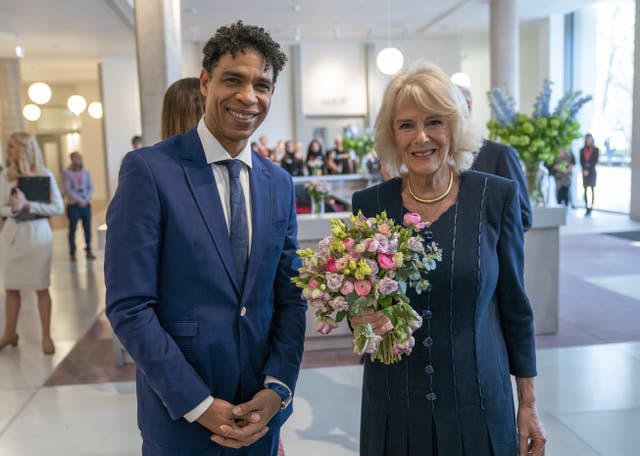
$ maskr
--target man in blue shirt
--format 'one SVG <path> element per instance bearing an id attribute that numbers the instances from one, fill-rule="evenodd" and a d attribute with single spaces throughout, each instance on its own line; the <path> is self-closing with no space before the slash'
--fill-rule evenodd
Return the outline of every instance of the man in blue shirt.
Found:
<path id="1" fill-rule="evenodd" d="M 86 258 L 92 260 L 96 258 L 91 249 L 91 207 L 90 202 L 93 195 L 93 184 L 89 173 L 83 166 L 83 160 L 82 155 L 77 151 L 70 153 L 71 166 L 64 171 L 63 177 L 64 187 L 67 204 L 67 216 L 69 220 L 69 232 L 68 237 L 69 241 L 70 261 L 76 262 L 76 251 L 75 236 L 77 224 L 81 219 L 84 232 Z"/>

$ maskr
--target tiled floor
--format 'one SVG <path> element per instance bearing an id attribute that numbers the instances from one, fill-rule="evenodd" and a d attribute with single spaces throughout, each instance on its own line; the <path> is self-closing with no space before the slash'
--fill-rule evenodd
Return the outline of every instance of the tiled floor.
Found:
<path id="1" fill-rule="evenodd" d="M 536 381 L 539 408 L 549 435 L 548 455 L 584 455 L 629 456 L 639 454 L 640 440 L 640 289 L 640 246 L 630 241 L 592 233 L 640 230 L 640 224 L 630 222 L 626 217 L 596 213 L 588 220 L 576 211 L 562 230 L 561 283 L 561 321 L 559 335 L 538 338 L 539 377 Z M 64 386 L 43 386 L 68 353 L 72 356 L 77 342 L 87 343 L 83 337 L 105 307 L 101 251 L 96 262 L 87 262 L 81 258 L 74 266 L 66 262 L 65 232 L 56 232 L 52 290 L 54 302 L 53 334 L 57 344 L 57 355 L 47 358 L 40 350 L 37 312 L 32 298 L 24 301 L 19 328 L 21 339 L 18 348 L 8 347 L 0 353 L 0 456 L 80 455 L 131 456 L 139 454 L 140 440 L 135 424 L 135 395 L 133 382 L 83 384 Z M 282 430 L 287 455 L 324 456 L 358 455 L 361 365 L 310 367 L 300 373 L 294 414 Z M 350 354 L 336 351 L 307 362 L 307 366 L 348 362 Z M 0 325 L 4 324 L 4 297 L 0 301 Z M 88 373 L 58 371 L 55 375 Z M 105 342 L 99 331 L 92 339 Z M 90 361 L 78 361 L 90 370 Z"/>

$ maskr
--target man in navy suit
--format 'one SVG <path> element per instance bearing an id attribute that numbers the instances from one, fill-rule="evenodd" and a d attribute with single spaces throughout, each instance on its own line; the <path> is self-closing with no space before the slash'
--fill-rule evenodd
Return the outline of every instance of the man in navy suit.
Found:
<path id="1" fill-rule="evenodd" d="M 107 214 L 108 227 L 105 264 L 108 315 L 115 332 L 137 364 L 138 423 L 143 439 L 142 455 L 276 455 L 280 427 L 292 410 L 290 404 L 299 371 L 304 341 L 306 305 L 290 280 L 299 267 L 294 188 L 289 174 L 250 149 L 250 138 L 267 115 L 277 77 L 287 58 L 265 30 L 239 22 L 220 28 L 205 46 L 200 90 L 206 97 L 206 113 L 194 130 L 127 154 L 122 163 L 118 188 Z"/>
<path id="2" fill-rule="evenodd" d="M 532 216 L 529 196 L 527 188 L 527 182 L 516 151 L 510 146 L 488 140 L 484 140 L 482 146 L 478 152 L 472 166 L 472 169 L 508 178 L 517 182 L 519 193 L 519 199 L 523 229 L 525 232 L 531 227 L 532 221 Z M 462 86 L 458 86 L 466 100 L 470 114 L 473 101 L 471 91 L 467 88 Z"/>

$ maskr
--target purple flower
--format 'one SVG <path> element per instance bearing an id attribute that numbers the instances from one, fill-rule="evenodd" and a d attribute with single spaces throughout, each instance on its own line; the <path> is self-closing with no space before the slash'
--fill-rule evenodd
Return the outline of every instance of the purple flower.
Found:
<path id="1" fill-rule="evenodd" d="M 334 329 L 339 326 L 331 319 L 327 317 L 322 317 L 324 318 L 319 318 L 316 322 L 316 332 L 326 335 L 330 333 Z"/>
<path id="2" fill-rule="evenodd" d="M 399 341 L 395 343 L 392 349 L 394 355 L 398 355 L 406 353 L 411 351 L 415 344 L 415 339 L 411 336 L 406 339 Z"/>
<path id="3" fill-rule="evenodd" d="M 389 278 L 385 277 L 378 282 L 377 287 L 378 292 L 383 295 L 388 295 L 397 291 L 398 287 L 398 282 Z"/>
<path id="4" fill-rule="evenodd" d="M 337 296 L 329 303 L 333 310 L 337 312 L 343 311 L 348 309 L 348 304 L 344 297 L 340 296 Z"/>
<path id="5" fill-rule="evenodd" d="M 379 233 L 376 233 L 374 237 L 378 244 L 377 250 L 381 252 L 388 252 L 389 246 L 389 239 L 385 236 Z"/>
<path id="6" fill-rule="evenodd" d="M 365 260 L 366 264 L 371 268 L 372 274 L 371 272 L 372 277 L 376 275 L 379 271 L 379 268 L 376 261 L 372 259 L 368 258 L 366 259 Z"/>
<path id="7" fill-rule="evenodd" d="M 367 339 L 367 341 L 364 347 L 364 352 L 368 354 L 371 354 L 375 352 L 378 348 L 383 339 L 382 336 L 376 335 L 372 337 Z"/>
<path id="8" fill-rule="evenodd" d="M 329 290 L 333 292 L 338 291 L 341 287 L 344 279 L 344 275 L 333 273 L 328 273 L 326 276 L 326 285 Z"/>
<path id="9" fill-rule="evenodd" d="M 419 253 L 424 252 L 424 246 L 422 241 L 417 237 L 412 237 L 408 239 L 407 243 L 407 247 L 411 250 Z"/>

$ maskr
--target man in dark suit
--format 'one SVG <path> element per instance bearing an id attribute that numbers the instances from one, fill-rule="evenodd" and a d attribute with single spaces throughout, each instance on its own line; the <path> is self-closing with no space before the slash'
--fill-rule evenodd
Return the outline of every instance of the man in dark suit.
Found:
<path id="1" fill-rule="evenodd" d="M 516 151 L 513 147 L 485 139 L 472 165 L 472 169 L 508 178 L 518 182 L 519 198 L 523 228 L 525 232 L 531 227 L 532 221 L 532 215 L 526 179 Z M 465 98 L 471 114 L 473 100 L 471 92 L 468 88 L 462 86 L 458 86 Z"/>
<path id="2" fill-rule="evenodd" d="M 138 423 L 143 439 L 142 455 L 276 455 L 280 427 L 292 410 L 290 404 L 299 371 L 304 341 L 306 305 L 290 280 L 299 267 L 294 189 L 290 176 L 266 158 L 250 151 L 250 137 L 267 115 L 277 77 L 287 58 L 265 30 L 239 22 L 220 28 L 205 46 L 200 90 L 206 97 L 206 111 L 196 128 L 150 147 L 131 152 L 123 160 L 117 192 L 109 208 L 105 272 L 108 316 L 115 332 L 137 364 Z"/>

